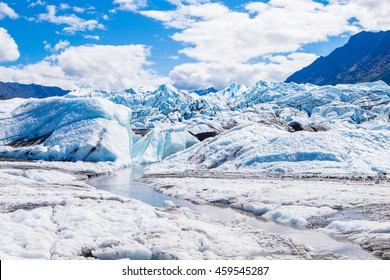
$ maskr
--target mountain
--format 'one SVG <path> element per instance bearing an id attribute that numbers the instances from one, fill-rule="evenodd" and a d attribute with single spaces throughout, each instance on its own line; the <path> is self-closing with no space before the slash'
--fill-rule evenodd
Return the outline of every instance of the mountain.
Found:
<path id="1" fill-rule="evenodd" d="M 369 32 L 361 32 L 351 37 L 347 44 L 341 47 L 336 49 L 326 57 L 321 57 L 316 60 L 310 65 L 304 68 L 287 78 L 286 82 L 309 83 L 320 85 L 326 85 L 347 84 L 376 81 L 381 80 L 390 85 L 390 31 L 382 31 L 377 33 Z"/>
<path id="2" fill-rule="evenodd" d="M 210 87 L 206 89 L 194 90 L 193 92 L 200 96 L 207 95 L 207 94 L 217 92 L 218 90 L 212 87 Z"/>
<path id="3" fill-rule="evenodd" d="M 5 82 L 0 82 L 0 99 L 21 98 L 44 98 L 52 96 L 62 96 L 70 92 L 69 90 L 64 90 L 58 87 L 49 87 L 40 85 L 32 84 L 28 84 L 30 85 L 15 83 Z"/>

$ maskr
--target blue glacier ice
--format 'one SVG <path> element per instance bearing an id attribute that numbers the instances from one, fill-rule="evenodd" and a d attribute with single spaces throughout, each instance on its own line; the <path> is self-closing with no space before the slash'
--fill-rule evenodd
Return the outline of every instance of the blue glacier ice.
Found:
<path id="1" fill-rule="evenodd" d="M 154 168 L 178 169 L 215 169 L 240 171 L 253 170 L 276 172 L 362 172 L 367 173 L 390 172 L 389 136 L 390 130 L 390 87 L 382 81 L 350 85 L 320 86 L 305 84 L 260 81 L 250 88 L 234 83 L 221 90 L 201 96 L 193 92 L 182 91 L 169 84 L 163 85 L 154 90 L 143 88 L 126 89 L 121 91 L 85 90 L 74 91 L 63 97 L 49 98 L 40 100 L 30 99 L 12 101 L 6 100 L 0 102 L 0 155 L 19 158 L 57 160 L 111 161 L 126 163 L 133 161 L 144 164 L 163 162 Z M 295 132 L 294 125 L 303 131 Z"/>
<path id="2" fill-rule="evenodd" d="M 9 157 L 31 159 L 77 161 L 117 161 L 128 165 L 130 161 L 131 137 L 132 133 L 130 127 L 131 110 L 127 107 L 118 105 L 102 98 L 69 98 L 54 97 L 43 99 L 30 99 L 11 112 L 9 116 L 0 118 L 0 156 Z"/>

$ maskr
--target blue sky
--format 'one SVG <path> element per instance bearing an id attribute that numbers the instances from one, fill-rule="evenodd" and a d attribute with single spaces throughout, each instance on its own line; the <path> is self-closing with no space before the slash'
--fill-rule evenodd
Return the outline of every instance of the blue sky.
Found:
<path id="1" fill-rule="evenodd" d="M 143 85 L 153 87 L 163 83 L 171 83 L 182 89 L 193 89 L 211 87 L 222 88 L 232 82 L 244 83 L 249 86 L 261 79 L 282 81 L 289 75 L 314 61 L 319 56 L 328 54 L 335 48 L 345 44 L 351 35 L 363 30 L 374 31 L 390 29 L 390 9 L 387 0 L 331 0 L 327 1 L 301 0 L 265 0 L 261 1 L 239 0 L 108 0 L 104 1 L 46 0 L 0 0 L 0 80 L 60 86 L 66 88 L 90 88 L 119 89 Z"/>

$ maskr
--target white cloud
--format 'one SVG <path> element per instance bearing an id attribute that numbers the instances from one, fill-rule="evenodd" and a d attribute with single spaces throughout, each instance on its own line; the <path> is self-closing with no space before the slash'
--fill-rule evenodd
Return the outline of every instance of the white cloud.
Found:
<path id="1" fill-rule="evenodd" d="M 296 52 L 303 44 L 324 41 L 330 36 L 342 34 L 344 32 L 357 32 L 357 27 L 348 25 L 348 19 L 344 15 L 330 14 L 327 7 L 315 2 L 304 0 L 291 1 L 283 0 L 271 0 L 261 12 L 253 8 L 256 3 L 251 4 L 246 7 L 252 14 L 232 11 L 222 4 L 214 3 L 208 3 L 201 5 L 191 5 L 181 6 L 175 11 L 162 12 L 157 10 L 158 14 L 153 14 L 155 11 L 141 13 L 161 21 L 168 27 L 182 28 L 183 30 L 174 34 L 172 38 L 177 41 L 187 44 L 188 46 L 179 52 L 200 61 L 209 62 L 222 62 L 228 60 L 236 62 L 246 62 L 264 55 L 275 53 Z"/>
<path id="2" fill-rule="evenodd" d="M 174 60 L 178 60 L 179 58 L 179 56 L 177 55 L 173 55 L 175 56 L 168 56 L 168 58 Z"/>
<path id="3" fill-rule="evenodd" d="M 170 3 L 178 6 L 184 4 L 190 4 L 194 5 L 207 3 L 212 2 L 209 0 L 165 0 Z"/>
<path id="4" fill-rule="evenodd" d="M 54 46 L 53 50 L 54 48 L 54 51 L 58 52 L 58 51 L 66 49 L 69 45 L 70 47 L 70 42 L 67 40 L 61 40 Z"/>
<path id="5" fill-rule="evenodd" d="M 215 3 L 206 3 L 202 5 L 199 3 L 192 5 L 184 5 L 180 4 L 177 8 L 177 10 L 167 11 L 151 10 L 141 11 L 140 13 L 145 16 L 158 20 L 163 22 L 166 27 L 180 29 L 185 29 L 190 28 L 197 24 L 198 22 L 207 21 L 212 19 L 216 19 L 225 15 L 229 12 L 229 9 L 223 5 Z"/>
<path id="6" fill-rule="evenodd" d="M 46 51 L 49 51 L 53 53 L 58 53 L 60 51 L 65 49 L 70 46 L 70 42 L 67 40 L 60 40 L 53 48 L 47 41 L 43 41 L 44 47 Z"/>
<path id="7" fill-rule="evenodd" d="M 44 42 L 43 40 L 44 48 L 46 51 L 52 51 L 52 48 L 50 43 L 49 43 L 45 40 Z"/>
<path id="8" fill-rule="evenodd" d="M 41 6 L 45 6 L 47 4 L 43 1 L 39 0 L 38 1 L 30 3 L 28 6 L 29 7 Z M 30 2 L 29 0 L 28 2 Z"/>
<path id="9" fill-rule="evenodd" d="M 18 18 L 18 14 L 11 8 L 5 3 L 1 2 L 0 3 L 0 20 L 5 18 L 6 17 L 10 17 L 8 18 L 14 19 Z"/>
<path id="10" fill-rule="evenodd" d="M 170 73 L 170 77 L 175 86 L 184 89 L 196 89 L 207 88 L 212 86 L 216 88 L 222 88 L 231 83 L 236 82 L 251 86 L 260 80 L 283 81 L 287 76 L 314 61 L 318 57 L 312 54 L 302 53 L 293 53 L 286 56 L 270 56 L 268 62 L 250 63 L 246 63 L 232 62 L 228 61 L 219 63 L 207 62 L 187 63 L 176 66 Z"/>
<path id="11" fill-rule="evenodd" d="M 162 83 L 168 82 L 168 79 L 160 77 L 147 68 L 150 64 L 147 59 L 149 55 L 149 49 L 142 45 L 125 45 L 121 46 L 103 45 L 84 45 L 86 46 L 69 47 L 57 54 L 54 54 L 35 64 L 28 65 L 21 67 L 0 67 L 0 75 L 4 81 L 11 81 L 25 83 L 37 83 L 45 85 L 57 85 L 67 89 L 81 88 L 116 89 L 127 88 L 142 85 L 156 86 Z"/>
<path id="12" fill-rule="evenodd" d="M 69 4 L 63 3 L 62 2 L 59 6 L 59 9 L 62 10 L 66 10 L 71 8 Z"/>
<path id="13" fill-rule="evenodd" d="M 147 6 L 147 0 L 114 0 L 113 3 L 118 5 L 120 6 L 113 10 L 113 11 L 117 10 L 130 11 L 136 11 L 141 8 L 143 8 Z"/>
<path id="14" fill-rule="evenodd" d="M 362 28 L 362 29 L 371 31 L 388 30 L 390 29 L 390 2 L 387 0 L 334 0 L 330 2 L 333 4 L 334 9 L 337 9 L 348 17 L 353 17 L 357 19 L 359 24 Z"/>
<path id="15" fill-rule="evenodd" d="M 66 3 L 62 3 L 57 7 L 61 10 L 70 10 L 70 9 L 78 13 L 84 13 L 87 8 L 80 7 L 76 6 L 70 6 L 70 5 Z M 91 9 L 92 5 L 91 7 L 90 5 L 88 9 Z"/>
<path id="16" fill-rule="evenodd" d="M 314 55 L 306 54 L 297 56 L 302 47 L 307 44 L 327 41 L 329 37 L 349 33 L 353 34 L 363 29 L 370 30 L 390 29 L 390 6 L 387 0 L 330 0 L 328 6 L 313 0 L 271 0 L 267 2 L 253 1 L 244 6 L 245 10 L 241 11 L 233 11 L 220 2 L 202 1 L 197 0 L 191 1 L 167 0 L 178 7 L 173 10 L 166 11 L 156 10 L 144 10 L 139 12 L 143 15 L 161 21 L 165 27 L 179 29 L 171 38 L 176 41 L 180 42 L 185 46 L 178 52 L 197 61 L 181 65 L 174 68 L 170 75 L 175 84 L 182 87 L 189 87 L 184 84 L 187 79 L 187 85 L 195 86 L 198 82 L 204 86 L 218 86 L 227 81 L 239 81 L 251 84 L 256 79 L 284 80 L 287 76 L 313 60 Z M 254 62 L 269 57 L 271 58 L 260 63 Z M 234 70 L 233 65 L 239 70 Z"/>
<path id="17" fill-rule="evenodd" d="M 50 61 L 45 60 L 34 64 L 32 64 L 21 67 L 11 66 L 13 67 L 6 67 L 0 66 L 0 74 L 2 78 L 2 81 L 16 82 L 21 83 L 28 84 L 32 83 L 45 85 L 50 86 L 59 86 L 65 89 L 73 89 L 77 87 L 73 81 L 67 80 L 61 68 L 55 65 L 52 65 Z"/>
<path id="18" fill-rule="evenodd" d="M 9 35 L 7 30 L 3 28 L 0 27 L 0 62 L 6 62 L 13 61 L 17 60 L 20 56 L 19 52 L 18 47 L 13 38 Z"/>
<path id="19" fill-rule="evenodd" d="M 59 25 L 67 25 L 67 27 L 63 28 L 63 31 L 70 34 L 75 34 L 76 31 L 84 31 L 89 30 L 89 31 L 97 29 L 104 29 L 104 25 L 100 23 L 96 20 L 86 20 L 79 17 L 73 14 L 69 15 L 63 15 L 61 16 L 57 15 L 57 10 L 56 6 L 52 5 L 47 5 L 47 14 L 38 14 L 38 21 L 45 21 L 53 23 Z"/>
<path id="20" fill-rule="evenodd" d="M 75 7 L 72 7 L 73 10 L 78 13 L 84 13 L 86 9 L 81 7 L 73 6 Z"/>
<path id="21" fill-rule="evenodd" d="M 100 40 L 100 36 L 96 35 L 84 35 L 83 36 L 85 39 L 98 40 L 96 41 Z"/>

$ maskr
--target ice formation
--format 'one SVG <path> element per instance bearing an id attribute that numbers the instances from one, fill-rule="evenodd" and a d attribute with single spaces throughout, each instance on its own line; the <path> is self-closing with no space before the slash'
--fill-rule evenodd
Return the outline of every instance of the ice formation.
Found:
<path id="1" fill-rule="evenodd" d="M 118 105 L 101 98 L 68 98 L 52 97 L 54 98 L 28 100 L 0 119 L 0 156 L 5 157 L 32 159 L 75 161 L 113 161 L 124 164 L 131 163 L 130 154 L 132 133 L 130 127 L 131 110 L 127 107 Z"/>
<path id="2" fill-rule="evenodd" d="M 153 91 L 142 88 L 113 92 L 101 91 L 75 91 L 62 98 L 52 98 L 41 100 L 28 99 L 21 105 L 15 101 L 5 100 L 0 106 L 0 124 L 3 128 L 0 133 L 1 155 L 11 157 L 57 160 L 114 161 L 129 163 L 131 156 L 135 162 L 146 164 L 164 161 L 165 168 L 177 170 L 191 169 L 252 170 L 274 172 L 377 173 L 386 173 L 390 171 L 389 162 L 390 116 L 390 87 L 382 82 L 366 83 L 353 85 L 319 86 L 303 84 L 258 81 L 251 89 L 234 83 L 226 88 L 203 96 L 179 90 L 170 85 L 162 85 Z M 11 110 L 19 104 L 18 108 Z"/>
<path id="3" fill-rule="evenodd" d="M 163 85 L 155 90 L 131 89 L 118 92 L 96 91 L 74 91 L 65 96 L 42 99 L 13 99 L 0 101 L 0 157 L 43 160 L 39 162 L 0 162 L 1 216 L 0 258 L 101 258 L 163 259 L 274 258 L 311 258 L 310 249 L 279 236 L 256 231 L 240 223 L 228 225 L 217 221 L 210 221 L 210 217 L 168 204 L 166 209 L 155 209 L 138 201 L 122 198 L 98 191 L 76 180 L 88 174 L 105 173 L 131 163 L 150 164 L 146 173 L 160 173 L 160 178 L 150 181 L 158 191 L 203 203 L 221 203 L 256 214 L 280 223 L 300 227 L 308 227 L 312 217 L 326 217 L 325 231 L 346 236 L 353 241 L 376 251 L 379 243 L 381 258 L 390 258 L 390 252 L 383 246 L 388 243 L 389 223 L 385 220 L 390 193 L 387 183 L 379 183 L 390 171 L 390 87 L 382 82 L 351 85 L 321 86 L 278 83 L 259 81 L 252 89 L 235 83 L 224 89 L 203 96 L 179 90 L 170 85 Z M 347 182 L 296 181 L 296 177 L 309 175 L 328 176 L 370 176 L 373 180 L 352 185 Z M 250 180 L 250 176 L 257 176 L 264 174 L 293 175 L 294 180 Z M 344 220 L 337 216 L 342 210 L 361 211 L 366 211 L 361 221 L 354 219 Z M 163 172 L 195 175 L 164 178 Z M 242 245 L 232 251 L 238 241 Z"/>
<path id="4" fill-rule="evenodd" d="M 53 167 L 51 162 L 31 162 L 28 167 L 7 163 L 0 163 L 0 236 L 0 259 L 139 259 L 256 259 L 277 259 L 282 257 L 290 259 L 310 259 L 316 256 L 310 248 L 286 238 L 254 229 L 241 222 L 224 223 L 186 208 L 168 207 L 164 209 L 158 209 L 134 199 L 120 197 L 104 191 L 100 191 L 78 180 L 76 176 L 60 170 L 48 170 Z M 76 168 L 73 163 L 62 163 L 63 168 Z"/>

